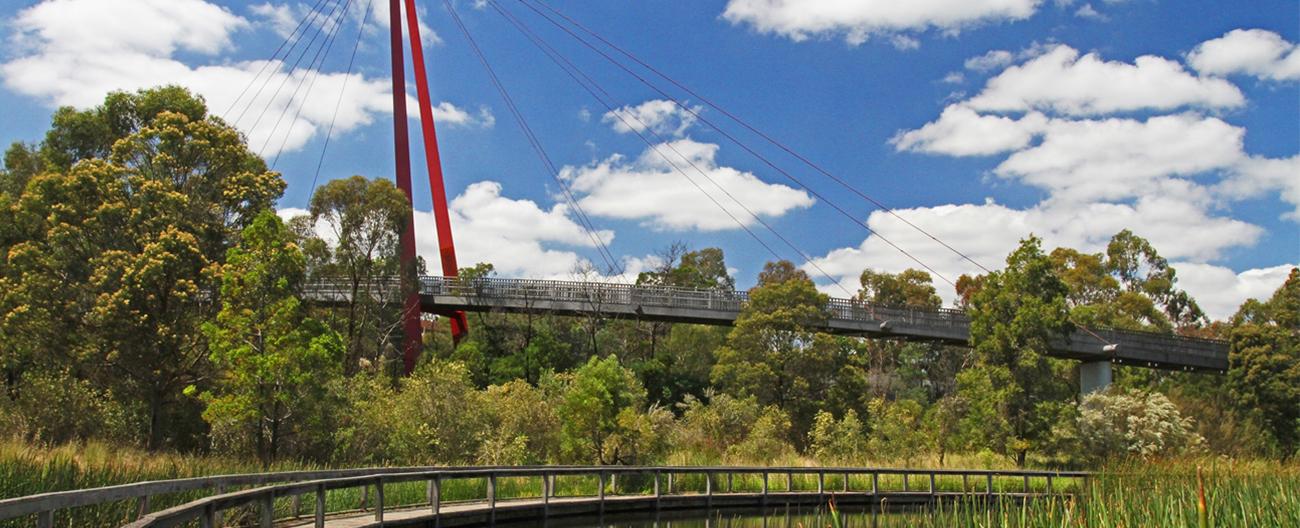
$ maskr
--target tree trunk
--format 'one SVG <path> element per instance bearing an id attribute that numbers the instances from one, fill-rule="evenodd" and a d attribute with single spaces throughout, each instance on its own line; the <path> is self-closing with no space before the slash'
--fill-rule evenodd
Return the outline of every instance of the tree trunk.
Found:
<path id="1" fill-rule="evenodd" d="M 149 438 L 147 448 L 150 451 L 157 451 L 162 448 L 163 440 L 162 411 L 163 413 L 163 395 L 161 390 L 154 388 L 150 390 L 149 401 L 149 411 L 150 417 Z"/>

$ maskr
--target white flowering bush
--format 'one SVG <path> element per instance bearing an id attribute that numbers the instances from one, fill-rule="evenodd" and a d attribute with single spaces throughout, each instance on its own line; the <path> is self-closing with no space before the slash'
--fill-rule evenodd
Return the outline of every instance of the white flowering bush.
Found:
<path id="1" fill-rule="evenodd" d="M 1080 405 L 1078 422 L 1079 439 L 1086 454 L 1096 460 L 1123 456 L 1149 458 L 1176 455 L 1200 449 L 1204 441 L 1194 430 L 1193 420 L 1182 416 L 1174 404 L 1161 393 L 1113 389 L 1088 394 Z"/>

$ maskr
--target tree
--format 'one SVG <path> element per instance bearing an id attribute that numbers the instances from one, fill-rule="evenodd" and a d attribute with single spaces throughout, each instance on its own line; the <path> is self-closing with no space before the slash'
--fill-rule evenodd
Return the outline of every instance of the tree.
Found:
<path id="1" fill-rule="evenodd" d="M 749 300 L 742 308 L 724 346 L 716 351 L 717 360 L 711 372 L 712 383 L 723 392 L 739 397 L 755 396 L 760 405 L 775 405 L 790 414 L 795 430 L 793 441 L 804 443 L 815 414 L 828 399 L 850 347 L 847 343 L 815 330 L 828 320 L 827 296 L 819 292 L 808 276 L 787 261 L 768 263 L 760 276 L 760 284 L 749 291 Z"/>
<path id="2" fill-rule="evenodd" d="M 1073 325 L 1069 322 L 1066 301 L 1068 289 L 1055 273 L 1052 262 L 1042 251 L 1039 238 L 1030 237 L 1008 256 L 1005 269 L 988 274 L 982 286 L 972 299 L 971 341 L 978 359 L 990 375 L 1000 370 L 1009 375 L 1011 392 L 1002 411 L 1010 429 L 1011 439 L 1000 447 L 1021 465 L 1025 464 L 1027 453 L 1039 443 L 1048 440 L 1057 403 L 1070 398 L 1072 384 L 1063 373 L 1067 367 L 1046 354 L 1053 342 L 1068 338 Z"/>
<path id="3" fill-rule="evenodd" d="M 841 419 L 837 421 L 832 413 L 825 411 L 820 411 L 815 415 L 812 428 L 809 434 L 809 452 L 819 463 L 827 465 L 846 465 L 861 461 L 868 452 L 864 427 L 855 410 L 848 410 Z"/>
<path id="4" fill-rule="evenodd" d="M 615 355 L 602 359 L 594 357 L 572 374 L 560 402 L 558 411 L 563 425 L 563 448 L 571 461 L 604 464 L 626 463 L 631 455 L 620 440 L 635 434 L 630 419 L 623 416 L 625 411 L 638 412 L 645 403 L 645 391 L 633 373 L 620 365 Z"/>
<path id="5" fill-rule="evenodd" d="M 897 275 L 866 269 L 860 276 L 861 288 L 857 295 L 858 299 L 880 305 L 935 309 L 942 305 L 942 301 L 932 284 L 932 279 L 928 272 L 914 269 L 908 269 Z"/>
<path id="6" fill-rule="evenodd" d="M 343 348 L 340 336 L 308 316 L 298 297 L 305 275 L 305 257 L 292 240 L 292 236 L 276 214 L 267 210 L 243 231 L 240 244 L 230 250 L 221 272 L 221 309 L 213 320 L 202 327 L 209 340 L 212 361 L 218 369 L 218 379 L 213 389 L 201 395 L 207 406 L 203 416 L 217 432 L 226 427 L 237 436 L 251 434 L 256 454 L 265 466 L 278 458 L 286 439 L 305 432 L 319 437 L 323 431 L 310 431 L 308 426 L 321 423 L 330 403 L 329 384 L 339 373 Z"/>
<path id="7" fill-rule="evenodd" d="M 378 361 L 392 339 L 401 319 L 400 314 L 383 308 L 387 305 L 402 306 L 403 296 L 394 280 L 399 270 L 399 233 L 405 228 L 410 212 L 408 198 L 387 179 L 368 180 L 360 175 L 331 181 L 317 190 L 311 201 L 310 213 L 313 224 L 324 222 L 333 241 L 332 263 L 327 269 L 331 275 L 344 278 L 348 292 L 342 329 L 347 345 L 345 369 L 349 375 L 355 372 L 360 359 Z"/>
<path id="8" fill-rule="evenodd" d="M 1229 347 L 1229 384 L 1237 406 L 1264 426 L 1284 458 L 1291 458 L 1300 448 L 1300 268 L 1293 268 L 1284 284 L 1265 302 L 1250 300 L 1243 304 L 1234 318 Z"/>

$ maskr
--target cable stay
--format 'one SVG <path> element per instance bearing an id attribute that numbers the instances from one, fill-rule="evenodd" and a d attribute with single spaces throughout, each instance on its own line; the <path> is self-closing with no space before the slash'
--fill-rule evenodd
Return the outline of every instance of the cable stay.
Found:
<path id="1" fill-rule="evenodd" d="M 248 100 L 239 114 L 230 124 L 237 126 L 258 101 L 266 88 L 273 80 L 277 72 L 288 63 L 289 58 L 303 41 L 310 27 L 314 26 L 317 30 L 312 39 L 300 53 L 293 66 L 295 70 L 297 65 L 318 36 L 322 26 L 316 22 L 317 17 L 324 15 L 324 4 L 319 11 L 314 9 L 308 14 L 302 34 L 297 37 L 286 52 L 283 59 L 273 60 L 264 65 L 264 70 L 272 62 L 276 62 L 276 68 L 270 71 L 257 90 Z M 341 0 L 330 0 L 330 5 L 332 5 L 331 14 Z M 285 74 L 286 78 L 291 72 Z"/>
<path id="2" fill-rule="evenodd" d="M 755 221 L 759 223 L 848 296 L 854 296 L 818 265 L 813 258 L 804 252 L 727 190 L 698 165 L 694 160 L 684 154 L 665 138 L 637 116 L 617 111 L 610 93 L 557 50 L 542 40 L 507 11 L 503 10 L 496 2 L 489 2 L 490 5 L 557 65 L 631 131 L 657 155 L 706 197 L 734 222 L 778 260 L 783 258 L 763 240 L 685 172 L 680 166 L 661 151 L 661 147 L 667 148 L 741 208 Z M 643 134 L 643 130 L 654 136 L 653 142 Z M 639 127 L 627 121 L 628 117 L 636 121 Z"/>
<path id="3" fill-rule="evenodd" d="M 617 277 L 622 277 L 625 271 L 597 233 L 593 224 L 572 193 L 567 183 L 559 176 L 559 172 L 512 98 L 464 23 L 448 0 L 444 0 L 444 5 L 476 56 L 487 72 L 492 83 L 503 99 L 507 107 L 526 137 L 535 153 L 542 162 L 547 173 L 561 188 L 566 200 L 578 215 L 580 224 L 591 238 L 602 258 L 608 267 L 608 273 Z"/>
<path id="4" fill-rule="evenodd" d="M 347 0 L 340 15 L 332 20 L 333 24 L 322 47 L 317 49 L 316 55 L 308 66 L 311 80 L 307 81 L 308 74 L 299 79 L 298 83 L 284 108 L 259 151 L 259 157 L 274 137 L 294 101 L 298 99 L 298 107 L 282 140 L 280 146 L 272 163 L 272 169 L 276 166 L 286 144 L 293 131 L 293 126 L 301 115 L 302 111 L 310 97 L 315 84 L 328 57 L 338 34 L 342 27 L 345 16 L 352 4 L 352 0 Z M 298 94 L 306 83 L 306 91 L 299 101 Z"/>
<path id="5" fill-rule="evenodd" d="M 803 188 L 814 194 L 854 222 L 863 227 L 893 248 L 944 281 L 956 285 L 951 280 L 882 235 L 832 201 L 815 191 L 709 119 L 639 74 L 631 70 L 627 65 L 600 49 L 593 43 L 559 22 L 525 0 L 520 0 L 524 5 L 595 53 L 669 100 L 683 110 L 720 133 L 729 140 Z M 879 209 L 897 218 L 960 257 L 984 270 L 989 271 L 986 267 L 900 215 L 894 210 L 813 162 L 715 103 L 668 76 L 644 61 L 541 1 L 537 0 L 539 4 L 579 29 L 693 96 L 779 148 L 795 157 Z"/>
<path id="6" fill-rule="evenodd" d="M 318 25 L 311 39 L 295 60 L 289 71 L 285 73 L 275 91 L 268 99 L 264 107 L 248 130 L 255 130 L 267 113 L 275 103 L 284 87 L 298 70 L 307 53 L 314 47 L 317 40 L 325 30 L 326 21 Z M 325 21 L 332 20 L 340 5 L 340 1 L 336 1 L 330 11 L 325 17 Z M 243 120 L 243 114 L 233 123 L 237 125 Z M 256 96 L 250 102 L 250 108 L 255 100 Z"/>
<path id="7" fill-rule="evenodd" d="M 273 53 L 270 58 L 263 62 L 262 66 L 255 75 L 253 79 L 249 81 L 239 95 L 220 116 L 224 119 L 228 117 L 230 113 L 238 104 L 266 70 L 270 64 L 276 62 L 278 55 L 290 41 L 294 39 L 296 47 L 296 39 L 299 29 L 305 27 L 309 19 L 315 15 L 320 9 L 325 4 L 326 0 L 318 0 L 316 4 L 312 7 L 307 16 L 303 17 L 295 28 L 285 38 Z M 292 46 L 286 54 L 286 58 L 292 51 Z"/>
<path id="8" fill-rule="evenodd" d="M 330 143 L 337 119 L 355 63 L 361 40 L 368 22 L 373 0 L 368 0 L 366 4 L 362 19 L 359 25 L 358 32 L 344 78 L 323 143 L 313 177 L 310 194 L 308 194 L 309 200 L 314 194 Z"/>

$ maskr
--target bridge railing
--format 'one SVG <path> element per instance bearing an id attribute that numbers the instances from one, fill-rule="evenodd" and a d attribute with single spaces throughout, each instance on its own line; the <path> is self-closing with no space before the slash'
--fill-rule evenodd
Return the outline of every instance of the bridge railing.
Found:
<path id="1" fill-rule="evenodd" d="M 338 490 L 363 489 L 363 511 L 347 510 L 355 515 L 372 515 L 377 524 L 396 509 L 422 511 L 424 518 L 435 519 L 444 514 L 444 490 L 450 481 L 472 479 L 486 484 L 483 497 L 470 500 L 478 505 L 475 512 L 493 520 L 500 503 L 526 501 L 546 515 L 553 500 L 563 498 L 568 505 L 580 500 L 603 513 L 607 500 L 637 498 L 657 504 L 665 498 L 694 497 L 707 508 L 715 497 L 746 497 L 757 504 L 781 498 L 857 495 L 877 500 L 890 497 L 936 498 L 942 496 L 1012 496 L 1025 497 L 1065 494 L 1081 491 L 1090 474 L 1085 472 L 1055 471 L 916 469 L 852 467 L 758 467 L 562 466 L 544 467 L 406 469 L 293 482 L 213 495 L 143 516 L 126 526 L 134 528 L 179 526 L 196 521 L 203 527 L 219 527 L 224 511 L 239 509 L 255 512 L 256 526 L 270 528 L 277 524 L 276 500 L 288 498 L 293 500 L 290 516 L 300 518 L 302 502 L 309 504 L 311 521 L 319 528 L 339 512 L 330 511 L 327 493 Z M 418 504 L 395 504 L 386 500 L 385 487 L 413 483 L 424 483 L 424 500 Z M 536 496 L 506 497 L 498 492 L 498 481 L 510 478 L 540 480 Z M 560 477 L 596 483 L 580 492 L 561 495 L 555 483 Z M 40 527 L 51 526 L 51 514 L 41 513 Z M 619 486 L 619 480 L 640 477 L 632 486 Z M 738 492 L 735 477 L 747 477 Z"/>

